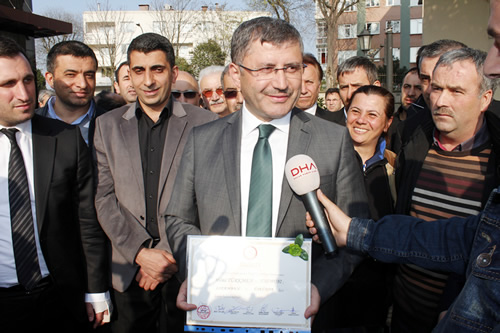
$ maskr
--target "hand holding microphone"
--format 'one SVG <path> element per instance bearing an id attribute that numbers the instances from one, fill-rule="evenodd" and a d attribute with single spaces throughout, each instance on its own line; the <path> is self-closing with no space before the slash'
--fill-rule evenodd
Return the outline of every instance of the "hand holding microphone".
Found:
<path id="1" fill-rule="evenodd" d="M 328 256 L 332 256 L 336 255 L 337 249 L 336 243 L 331 230 L 327 219 L 324 213 L 323 206 L 320 204 L 316 195 L 316 191 L 319 187 L 320 183 L 320 175 L 315 163 L 309 156 L 301 154 L 289 159 L 285 167 L 285 172 L 288 183 L 294 192 L 301 197 L 306 208 L 315 224 L 317 231 L 325 252 Z"/>

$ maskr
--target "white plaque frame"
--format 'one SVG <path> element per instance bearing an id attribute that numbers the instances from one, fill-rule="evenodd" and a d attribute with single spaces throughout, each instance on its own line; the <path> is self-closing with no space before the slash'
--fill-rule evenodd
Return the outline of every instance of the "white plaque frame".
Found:
<path id="1" fill-rule="evenodd" d="M 311 291 L 311 239 L 305 239 L 301 247 L 308 255 L 308 260 L 281 251 L 287 246 L 294 244 L 295 238 L 268 238 L 225 236 L 188 236 L 187 247 L 188 288 L 187 303 L 198 305 L 196 309 L 187 313 L 187 325 L 201 325 L 208 326 L 310 329 L 310 320 L 304 318 L 305 309 L 310 305 Z"/>

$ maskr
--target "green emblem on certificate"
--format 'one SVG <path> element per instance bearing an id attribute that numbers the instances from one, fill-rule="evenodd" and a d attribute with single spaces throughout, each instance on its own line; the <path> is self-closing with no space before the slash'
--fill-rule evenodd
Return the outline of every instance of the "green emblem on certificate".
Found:
<path id="1" fill-rule="evenodd" d="M 303 249 L 301 248 L 304 241 L 304 238 L 302 234 L 298 234 L 295 240 L 294 244 L 289 245 L 285 247 L 282 251 L 296 257 L 299 257 L 307 262 L 309 257 L 307 252 Z"/>

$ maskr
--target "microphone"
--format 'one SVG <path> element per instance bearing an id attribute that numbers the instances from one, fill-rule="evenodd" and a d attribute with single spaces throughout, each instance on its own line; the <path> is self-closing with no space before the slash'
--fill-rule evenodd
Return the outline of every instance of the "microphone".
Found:
<path id="1" fill-rule="evenodd" d="M 310 213 L 311 217 L 315 224 L 319 238 L 322 242 L 323 248 L 327 256 L 333 256 L 337 254 L 337 246 L 327 219 L 324 213 L 324 208 L 317 198 L 316 191 L 319 187 L 320 183 L 320 176 L 316 165 L 312 158 L 304 154 L 300 154 L 294 156 L 288 160 L 285 166 L 285 174 L 288 182 L 293 191 L 302 198 L 306 210 Z"/>

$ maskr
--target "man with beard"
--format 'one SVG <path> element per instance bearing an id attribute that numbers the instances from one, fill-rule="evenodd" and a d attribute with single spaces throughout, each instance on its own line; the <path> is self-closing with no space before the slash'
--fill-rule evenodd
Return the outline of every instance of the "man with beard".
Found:
<path id="1" fill-rule="evenodd" d="M 403 85 L 401 91 L 401 105 L 398 109 L 393 116 L 393 121 L 391 125 L 387 134 L 388 147 L 392 149 L 391 142 L 397 139 L 397 128 L 401 122 L 405 120 L 408 116 L 407 110 L 415 103 L 422 93 L 422 87 L 420 79 L 418 73 L 418 69 L 415 67 L 409 70 L 405 75 L 403 81 Z"/>
<path id="2" fill-rule="evenodd" d="M 106 111 L 99 108 L 97 108 L 93 100 L 96 84 L 96 73 L 98 66 L 98 61 L 92 49 L 82 42 L 72 40 L 70 41 L 64 41 L 54 45 L 47 55 L 47 72 L 45 75 L 46 82 L 54 89 L 56 95 L 50 98 L 44 107 L 36 110 L 37 114 L 62 121 L 66 123 L 78 126 L 87 145 L 92 146 L 95 118 Z"/>

